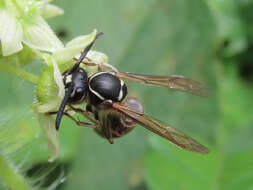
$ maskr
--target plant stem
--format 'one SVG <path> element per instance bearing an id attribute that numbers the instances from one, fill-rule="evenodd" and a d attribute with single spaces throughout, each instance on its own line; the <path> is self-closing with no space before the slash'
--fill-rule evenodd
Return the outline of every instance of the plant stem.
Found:
<path id="1" fill-rule="evenodd" d="M 9 64 L 0 64 L 0 71 L 5 72 L 7 72 L 11 74 L 15 75 L 31 82 L 35 84 L 37 84 L 38 80 L 38 77 L 35 75 L 22 69 L 23 68 L 17 67 L 15 65 L 15 67 Z"/>
<path id="2" fill-rule="evenodd" d="M 0 169 L 1 167 L 0 173 L 0 177 L 3 179 L 10 189 L 17 190 L 30 190 L 30 189 L 29 185 L 28 185 L 20 174 L 13 168 L 11 166 L 6 159 L 4 159 L 0 154 Z"/>

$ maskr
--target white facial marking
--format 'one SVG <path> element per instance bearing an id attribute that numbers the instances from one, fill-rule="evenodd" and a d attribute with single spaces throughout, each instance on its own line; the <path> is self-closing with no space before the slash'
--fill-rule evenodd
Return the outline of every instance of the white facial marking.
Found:
<path id="1" fill-rule="evenodd" d="M 76 88 L 74 88 L 71 94 L 71 98 L 73 98 L 75 94 L 76 90 Z"/>
<path id="2" fill-rule="evenodd" d="M 72 73 L 70 76 L 69 74 L 66 78 L 66 83 L 68 83 L 72 82 Z"/>

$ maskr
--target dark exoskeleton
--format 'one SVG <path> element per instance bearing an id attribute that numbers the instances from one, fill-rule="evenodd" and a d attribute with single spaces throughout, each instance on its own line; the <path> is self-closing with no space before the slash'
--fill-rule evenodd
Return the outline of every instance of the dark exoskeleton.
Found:
<path id="1" fill-rule="evenodd" d="M 194 95 L 206 97 L 210 94 L 209 89 L 201 83 L 185 77 L 177 76 L 159 76 L 125 73 L 119 72 L 115 70 L 107 71 L 103 71 L 100 66 L 98 71 L 89 77 L 86 71 L 78 66 L 82 63 L 89 65 L 83 61 L 89 51 L 93 45 L 95 41 L 102 33 L 98 33 L 93 40 L 84 50 L 76 61 L 73 67 L 63 73 L 63 81 L 65 88 L 65 95 L 63 100 L 57 113 L 56 122 L 56 129 L 59 129 L 62 116 L 65 115 L 72 119 L 77 125 L 91 127 L 101 136 L 109 140 L 110 143 L 113 143 L 113 139 L 126 135 L 128 133 L 138 124 L 158 135 L 169 140 L 169 141 L 182 148 L 196 153 L 205 154 L 209 152 L 208 148 L 202 145 L 195 140 L 176 129 L 165 123 L 143 113 L 143 108 L 141 104 L 136 98 L 128 96 L 127 86 L 123 80 L 129 80 L 142 83 L 161 86 L 174 90 L 186 92 Z M 84 122 L 76 120 L 73 116 L 68 113 L 68 110 L 72 110 L 76 113 L 82 114 L 89 122 Z M 83 110 L 74 106 L 76 104 L 80 104 L 84 102 L 86 103 L 86 110 Z M 65 111 L 66 104 L 69 108 Z"/>
<path id="2" fill-rule="evenodd" d="M 139 112 L 143 111 L 141 103 L 135 98 L 127 98 L 127 89 L 126 85 L 124 81 L 115 76 L 114 72 L 98 72 L 89 77 L 86 71 L 79 67 L 73 66 L 77 69 L 71 69 L 64 72 L 63 77 L 63 81 L 65 88 L 65 96 L 58 111 L 56 119 L 56 129 L 58 130 L 60 126 L 61 119 L 64 113 L 65 106 L 70 105 L 79 104 L 85 101 L 87 102 L 86 110 L 77 109 L 71 106 L 71 108 L 77 111 L 86 115 L 87 116 L 91 112 L 96 121 L 97 126 L 94 126 L 94 130 L 101 136 L 108 139 L 110 143 L 113 143 L 113 138 L 121 137 L 131 131 L 135 127 L 136 122 L 115 111 L 109 107 L 102 104 L 106 100 L 110 100 L 114 102 L 121 102 L 132 108 Z M 80 64 L 85 56 L 82 55 L 87 54 L 91 46 L 88 46 L 84 51 L 79 59 L 76 64 Z M 77 121 L 72 117 L 71 118 L 80 124 L 85 125 L 88 123 Z M 100 33 L 95 37 L 96 40 L 101 33 Z M 71 116 L 69 114 L 65 113 L 67 116 Z"/>

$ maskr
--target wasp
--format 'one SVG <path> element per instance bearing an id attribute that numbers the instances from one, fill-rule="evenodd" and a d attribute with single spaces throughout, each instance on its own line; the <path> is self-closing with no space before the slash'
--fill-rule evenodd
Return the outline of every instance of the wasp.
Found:
<path id="1" fill-rule="evenodd" d="M 100 68 L 96 73 L 88 77 L 87 72 L 82 68 L 80 66 L 86 56 L 98 37 L 104 33 L 98 33 L 94 39 L 84 50 L 76 61 L 73 67 L 63 73 L 63 81 L 65 88 L 65 95 L 57 112 L 55 128 L 59 130 L 61 120 L 63 115 L 70 117 L 77 125 L 91 127 L 101 136 L 107 139 L 112 144 L 114 139 L 125 135 L 134 129 L 137 124 L 166 139 L 178 146 L 186 150 L 201 154 L 205 154 L 209 152 L 209 149 L 192 138 L 186 135 L 175 128 L 167 124 L 144 113 L 142 104 L 136 98 L 128 96 L 128 92 L 125 80 L 139 82 L 150 85 L 156 85 L 168 88 L 174 90 L 181 91 L 195 95 L 204 97 L 210 94 L 208 87 L 197 81 L 181 76 L 159 76 L 136 74 L 119 72 L 114 69 L 111 71 L 104 71 Z M 68 105 L 69 109 L 81 114 L 91 122 L 81 122 L 70 115 L 65 109 L 66 105 Z M 83 110 L 75 107 L 74 105 L 83 103 L 85 101 L 87 109 Z"/>

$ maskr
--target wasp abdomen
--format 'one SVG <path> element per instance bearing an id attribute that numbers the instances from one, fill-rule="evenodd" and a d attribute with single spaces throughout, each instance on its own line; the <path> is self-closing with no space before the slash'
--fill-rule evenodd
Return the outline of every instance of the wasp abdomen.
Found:
<path id="1" fill-rule="evenodd" d="M 107 138 L 103 133 L 103 129 L 106 128 L 110 128 L 112 133 L 112 138 L 117 138 L 123 136 L 127 134 L 135 128 L 136 122 L 128 117 L 115 111 L 115 110 L 110 109 L 106 110 L 96 110 L 100 107 L 98 105 L 97 107 L 93 107 L 91 108 L 96 108 L 92 110 L 95 118 L 95 112 L 100 113 L 99 115 L 99 119 L 101 122 L 101 128 L 95 128 L 95 131 L 101 136 L 105 138 Z M 141 103 L 136 98 L 132 97 L 128 97 L 124 103 L 124 105 L 136 111 L 137 112 L 143 113 L 143 108 Z"/>

